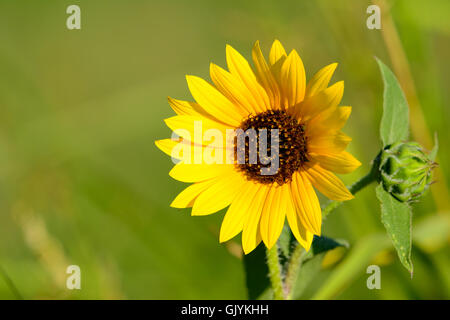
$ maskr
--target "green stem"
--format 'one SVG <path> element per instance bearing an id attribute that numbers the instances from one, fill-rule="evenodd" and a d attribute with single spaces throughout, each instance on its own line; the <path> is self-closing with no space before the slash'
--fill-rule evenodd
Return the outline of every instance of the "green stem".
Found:
<path id="1" fill-rule="evenodd" d="M 278 249 L 278 245 L 276 244 L 270 249 L 266 250 L 267 259 L 267 263 L 269 270 L 269 277 L 271 282 L 274 295 L 274 300 L 284 300 L 285 298 L 283 292 L 283 284 L 281 276 L 281 267 L 279 261 Z"/>
<path id="2" fill-rule="evenodd" d="M 287 269 L 285 280 L 285 285 L 286 297 L 287 301 L 292 299 L 292 290 L 294 286 L 303 261 L 304 255 L 306 252 L 301 245 L 297 245 L 291 255 Z"/>

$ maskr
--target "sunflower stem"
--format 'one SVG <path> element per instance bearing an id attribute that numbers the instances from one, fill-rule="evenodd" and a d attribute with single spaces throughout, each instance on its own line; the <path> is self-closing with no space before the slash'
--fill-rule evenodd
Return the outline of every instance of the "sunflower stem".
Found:
<path id="1" fill-rule="evenodd" d="M 286 299 L 291 301 L 292 297 L 292 291 L 294 287 L 299 272 L 301 268 L 306 251 L 304 249 L 301 245 L 295 247 L 292 253 L 288 263 L 286 275 L 285 280 L 285 285 Z"/>
<path id="2" fill-rule="evenodd" d="M 281 268 L 279 260 L 278 247 L 276 243 L 271 249 L 267 249 L 266 252 L 267 259 L 267 263 L 269 270 L 269 276 L 271 283 L 274 295 L 274 300 L 283 300 L 285 299 L 283 291 L 283 285 L 281 273 Z"/>

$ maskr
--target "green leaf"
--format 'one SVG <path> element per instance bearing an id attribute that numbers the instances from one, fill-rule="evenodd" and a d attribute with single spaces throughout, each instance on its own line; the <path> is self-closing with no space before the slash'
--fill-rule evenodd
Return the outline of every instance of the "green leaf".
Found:
<path id="1" fill-rule="evenodd" d="M 436 159 L 439 147 L 438 136 L 437 138 L 437 133 L 435 133 L 434 140 L 435 140 L 435 144 L 429 155 L 429 156 L 432 161 L 435 161 Z"/>
<path id="2" fill-rule="evenodd" d="M 413 265 L 411 259 L 411 248 L 412 236 L 411 227 L 412 211 L 408 204 L 397 200 L 384 190 L 381 184 L 379 184 L 376 189 L 376 194 L 381 203 L 381 219 L 391 239 L 400 259 L 400 260 L 405 267 L 412 275 L 413 271 Z"/>
<path id="3" fill-rule="evenodd" d="M 243 260 L 246 279 L 246 284 L 248 292 L 248 298 L 251 300 L 257 299 L 265 290 L 266 288 L 270 286 L 270 282 L 268 276 L 269 271 L 267 266 L 266 259 L 266 252 L 264 244 L 261 243 L 257 248 L 250 253 L 244 256 Z"/>
<path id="4" fill-rule="evenodd" d="M 292 299 L 296 300 L 304 298 L 305 291 L 314 279 L 315 279 L 321 268 L 323 259 L 326 253 L 322 253 L 307 261 L 303 263 L 300 269 L 295 283 L 292 290 Z"/>
<path id="5" fill-rule="evenodd" d="M 312 244 L 311 249 L 308 253 L 305 260 L 334 249 L 338 247 L 344 247 L 348 248 L 349 246 L 348 242 L 344 240 L 340 239 L 333 239 L 328 237 L 322 236 L 314 236 L 314 238 Z"/>
<path id="6" fill-rule="evenodd" d="M 376 59 L 380 68 L 384 84 L 383 105 L 383 113 L 380 128 L 380 135 L 384 146 L 386 146 L 396 142 L 408 139 L 409 133 L 409 108 L 403 92 L 393 72 L 382 62 L 377 57 Z"/>
<path id="7" fill-rule="evenodd" d="M 324 257 L 327 252 L 334 249 L 338 247 L 343 247 L 348 248 L 349 244 L 345 240 L 331 239 L 333 238 L 315 236 L 310 251 L 304 254 L 300 262 L 301 266 L 296 280 L 293 286 L 292 295 L 293 299 L 299 299 L 302 295 L 304 291 L 314 278 L 316 274 L 320 271 L 322 263 Z"/>

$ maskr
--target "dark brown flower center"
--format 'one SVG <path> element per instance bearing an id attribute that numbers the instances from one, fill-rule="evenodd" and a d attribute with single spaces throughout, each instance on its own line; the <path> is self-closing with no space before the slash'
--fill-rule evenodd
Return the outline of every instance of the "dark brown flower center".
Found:
<path id="1" fill-rule="evenodd" d="M 265 184 L 269 184 L 276 182 L 281 185 L 287 182 L 291 181 L 293 173 L 299 169 L 307 160 L 307 139 L 305 132 L 304 125 L 300 123 L 293 117 L 283 110 L 271 110 L 256 115 L 250 116 L 241 123 L 240 128 L 245 132 L 249 132 L 249 129 L 253 129 L 257 133 L 256 137 L 247 136 L 245 140 L 245 149 L 243 150 L 243 144 L 236 143 L 240 138 L 235 139 L 235 148 L 237 156 L 241 151 L 245 156 L 245 162 L 239 161 L 236 165 L 239 170 L 250 180 Z M 265 170 L 274 165 L 273 161 L 278 161 L 277 170 L 268 174 L 262 174 L 261 170 Z M 249 146 L 256 143 L 257 157 L 256 163 L 251 154 L 252 150 Z M 261 139 L 260 132 L 267 133 L 267 144 Z M 268 163 L 266 155 L 271 158 L 270 163 Z M 278 157 L 275 156 L 277 151 L 278 150 Z M 278 148 L 275 146 L 278 141 Z M 271 129 L 279 130 L 276 132 Z"/>

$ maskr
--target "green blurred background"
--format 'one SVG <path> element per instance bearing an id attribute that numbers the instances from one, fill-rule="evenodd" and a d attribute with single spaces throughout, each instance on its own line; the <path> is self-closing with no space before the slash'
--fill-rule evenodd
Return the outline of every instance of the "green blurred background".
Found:
<path id="1" fill-rule="evenodd" d="M 352 244 L 348 251 L 331 251 L 325 259 L 322 271 L 314 277 L 302 298 L 403 299 L 450 298 L 449 210 L 447 185 L 449 181 L 450 104 L 450 2 L 446 0 L 425 1 L 409 0 L 382 2 L 382 30 L 369 30 L 366 26 L 368 1 L 293 1 L 210 1 L 206 0 L 150 1 L 99 0 L 95 1 L 33 1 L 1 0 L 0 8 L 0 298 L 57 299 L 245 299 L 247 295 L 238 238 L 224 246 L 217 242 L 223 212 L 205 217 L 190 217 L 189 210 L 170 209 L 169 202 L 186 186 L 168 177 L 172 162 L 154 146 L 154 140 L 171 136 L 162 120 L 173 115 L 165 97 L 190 99 L 184 75 L 193 74 L 208 78 L 209 62 L 225 66 L 225 44 L 231 44 L 249 59 L 253 42 L 259 38 L 266 53 L 276 37 L 289 49 L 296 48 L 302 57 L 309 77 L 325 64 L 340 62 L 333 81 L 344 80 L 346 88 L 342 105 L 353 105 L 353 113 L 344 131 L 354 138 L 349 149 L 364 163 L 355 173 L 341 178 L 349 184 L 367 172 L 380 146 L 378 130 L 382 104 L 382 82 L 373 56 L 378 56 L 396 71 L 410 101 L 413 137 L 431 150 L 434 131 L 438 133 L 440 143 L 439 162 L 443 173 L 425 198 L 414 210 L 414 278 L 402 267 L 391 248 L 381 244 L 385 236 L 373 187 L 367 188 L 354 200 L 341 207 L 325 221 L 323 235 L 346 239 Z M 365 269 L 373 262 L 381 266 L 381 290 L 367 290 Z M 81 266 L 82 289 L 70 291 L 65 286 L 67 265 Z M 82 30 L 68 30 L 66 9 L 71 3 L 81 6 Z"/>

